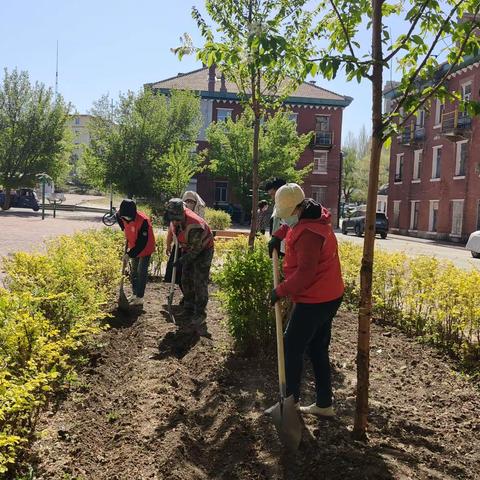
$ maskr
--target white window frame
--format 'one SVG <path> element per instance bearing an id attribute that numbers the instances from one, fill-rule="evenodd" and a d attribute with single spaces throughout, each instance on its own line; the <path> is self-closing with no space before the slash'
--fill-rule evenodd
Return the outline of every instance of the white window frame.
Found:
<path id="1" fill-rule="evenodd" d="M 419 149 L 421 150 L 415 150 L 414 153 L 414 161 L 412 177 L 412 183 L 420 183 L 421 181 L 421 169 L 420 165 L 424 166 L 423 165 L 423 149 Z"/>
<path id="2" fill-rule="evenodd" d="M 325 205 L 326 201 L 327 191 L 327 186 L 325 185 L 311 185 L 311 188 L 312 198 L 322 205 Z M 321 192 L 316 191 L 317 189 L 324 193 L 323 194 L 324 199 L 319 201 L 318 196 L 314 195 Z"/>
<path id="3" fill-rule="evenodd" d="M 439 200 L 430 200 L 429 209 L 429 224 L 428 231 L 431 233 L 437 233 L 438 227 L 438 216 L 439 204 Z M 437 212 L 437 224 L 434 231 L 433 227 L 434 213 L 435 209 Z"/>
<path id="4" fill-rule="evenodd" d="M 314 150 L 313 168 L 312 173 L 315 174 L 322 174 L 324 175 L 328 173 L 328 152 L 324 150 Z M 322 158 L 317 157 L 317 155 L 321 155 Z"/>
<path id="5" fill-rule="evenodd" d="M 218 122 L 227 120 L 227 118 L 232 118 L 232 115 L 233 109 L 227 108 L 223 108 L 223 107 L 221 108 L 216 108 L 216 121 Z M 219 119 L 219 113 L 222 112 L 228 113 L 223 119 Z"/>
<path id="6" fill-rule="evenodd" d="M 403 182 L 404 158 L 404 153 L 400 153 L 396 155 L 396 161 L 395 170 L 394 183 L 396 184 L 400 184 Z M 401 172 L 401 176 L 400 180 L 396 180 L 396 178 Z M 402 165 L 402 168 L 399 167 Z"/>
<path id="7" fill-rule="evenodd" d="M 439 149 L 441 151 L 443 147 L 443 145 L 432 146 L 433 153 L 432 160 L 432 169 L 430 181 L 440 181 L 441 175 L 441 160 L 442 156 L 440 153 L 440 174 L 438 177 L 433 175 L 436 173 L 438 169 L 438 159 L 439 155 L 438 153 Z"/>
<path id="8" fill-rule="evenodd" d="M 298 113 L 296 112 L 289 112 L 289 120 L 295 123 L 295 125 L 298 125 Z"/>
<path id="9" fill-rule="evenodd" d="M 413 200 L 409 203 L 411 204 L 410 219 L 410 226 L 409 230 L 412 231 L 418 231 L 418 217 L 417 218 L 417 223 L 416 227 L 414 224 L 415 216 L 415 205 L 418 204 L 418 215 L 419 217 L 420 211 L 420 200 Z"/>
<path id="10" fill-rule="evenodd" d="M 229 185 L 228 181 L 217 181 L 215 182 L 214 197 L 215 203 L 222 204 L 227 204 L 228 202 L 228 193 Z M 216 195 L 217 189 L 217 185 L 220 184 L 225 184 L 225 200 L 217 200 Z"/>
<path id="11" fill-rule="evenodd" d="M 445 106 L 440 99 L 436 98 L 435 118 L 435 124 L 433 128 L 440 128 L 442 123 L 442 119 L 443 111 Z"/>
<path id="12" fill-rule="evenodd" d="M 395 228 L 399 228 L 400 224 L 400 212 L 401 200 L 394 200 L 393 203 L 393 227 Z"/>
<path id="13" fill-rule="evenodd" d="M 463 221 L 464 199 L 451 199 L 452 209 L 452 215 L 451 236 L 460 237 L 462 233 Z M 460 212 L 460 219 L 456 221 L 455 216 L 456 211 L 455 207 L 458 206 L 457 213 Z"/>
<path id="14" fill-rule="evenodd" d="M 425 114 L 426 114 L 424 109 L 421 109 L 417 111 L 416 116 L 416 127 L 419 128 L 423 128 L 425 125 Z"/>
<path id="15" fill-rule="evenodd" d="M 461 84 L 461 96 L 463 101 L 470 101 L 472 97 L 473 91 L 472 85 L 472 81 L 470 80 Z M 467 87 L 470 86 L 470 92 L 468 95 L 468 99 L 465 93 L 466 87 Z"/>
<path id="16" fill-rule="evenodd" d="M 466 170 L 466 165 L 468 157 L 468 150 L 467 152 L 467 156 L 465 160 L 464 171 L 463 175 L 460 173 L 461 151 L 461 146 L 467 144 L 469 140 L 464 140 L 456 142 L 455 151 L 456 149 L 455 156 L 455 174 L 454 179 L 463 179 L 465 178 Z M 468 146 L 464 147 L 468 149 Z"/>

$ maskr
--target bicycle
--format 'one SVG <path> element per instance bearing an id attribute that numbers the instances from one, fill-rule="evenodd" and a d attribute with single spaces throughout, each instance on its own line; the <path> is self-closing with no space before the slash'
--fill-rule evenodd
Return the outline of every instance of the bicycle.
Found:
<path id="1" fill-rule="evenodd" d="M 117 224 L 116 212 L 117 214 L 117 209 L 114 207 L 112 207 L 111 211 L 104 214 L 102 218 L 102 222 L 107 226 L 113 226 L 116 222 Z"/>

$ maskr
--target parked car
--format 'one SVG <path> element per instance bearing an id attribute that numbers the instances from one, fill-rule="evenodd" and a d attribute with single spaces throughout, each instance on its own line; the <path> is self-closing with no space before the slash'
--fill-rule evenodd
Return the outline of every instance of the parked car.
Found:
<path id="1" fill-rule="evenodd" d="M 349 230 L 353 231 L 357 236 L 362 236 L 364 232 L 365 228 L 365 221 L 366 211 L 363 209 L 358 209 L 353 212 L 346 218 L 342 221 L 342 233 L 347 235 Z M 380 235 L 382 239 L 386 238 L 388 233 L 389 223 L 385 213 L 377 212 L 376 215 L 376 223 L 375 232 Z"/>
<path id="2" fill-rule="evenodd" d="M 10 203 L 10 207 L 21 208 L 30 208 L 34 210 L 34 211 L 38 211 L 40 208 L 37 197 L 33 189 L 27 188 L 21 188 L 16 191 L 11 193 Z M 3 204 L 5 199 L 5 192 L 0 191 L 0 204 Z"/>
<path id="3" fill-rule="evenodd" d="M 471 253 L 472 257 L 476 258 L 480 258 L 480 231 L 474 231 L 474 232 L 470 234 L 468 241 L 465 248 L 471 251 Z"/>

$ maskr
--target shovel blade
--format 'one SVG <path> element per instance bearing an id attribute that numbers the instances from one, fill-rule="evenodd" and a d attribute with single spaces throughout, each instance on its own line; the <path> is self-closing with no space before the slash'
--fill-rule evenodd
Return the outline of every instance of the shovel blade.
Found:
<path id="1" fill-rule="evenodd" d="M 302 426 L 297 409 L 295 407 L 294 396 L 290 396 L 266 410 L 266 413 L 270 415 L 282 442 L 285 446 L 291 450 L 297 450 L 301 441 L 302 431 Z"/>
<path id="2" fill-rule="evenodd" d="M 128 311 L 129 309 L 129 302 L 123 288 L 123 279 L 122 279 L 119 291 L 118 308 L 123 311 Z"/>

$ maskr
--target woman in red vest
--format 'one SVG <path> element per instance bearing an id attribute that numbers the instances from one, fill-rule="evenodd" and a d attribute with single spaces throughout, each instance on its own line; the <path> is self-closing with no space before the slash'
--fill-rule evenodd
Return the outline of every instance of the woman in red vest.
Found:
<path id="1" fill-rule="evenodd" d="M 131 260 L 131 280 L 133 296 L 130 299 L 130 305 L 141 307 L 143 306 L 143 299 L 148 276 L 148 268 L 151 256 L 155 249 L 155 240 L 152 225 L 148 216 L 142 212 L 138 211 L 135 202 L 129 199 L 126 199 L 121 202 L 117 217 L 120 228 L 124 231 L 127 242 L 127 249 L 126 253 Z"/>
<path id="2" fill-rule="evenodd" d="M 282 297 L 290 297 L 295 304 L 285 332 L 285 351 L 287 396 L 293 395 L 298 404 L 300 396 L 300 384 L 303 365 L 303 357 L 306 350 L 311 360 L 315 376 L 316 392 L 316 402 L 308 407 L 300 407 L 301 412 L 328 417 L 334 416 L 329 355 L 332 321 L 341 303 L 344 290 L 336 238 L 331 223 L 331 215 L 326 209 L 312 199 L 306 199 L 301 187 L 293 183 L 288 183 L 280 188 L 275 195 L 275 206 L 277 214 L 280 218 L 294 217 L 274 233 L 269 243 L 270 256 L 275 248 L 279 252 L 281 241 L 285 239 L 286 249 L 283 266 L 285 280 L 272 291 L 271 298 L 272 305 Z"/>

